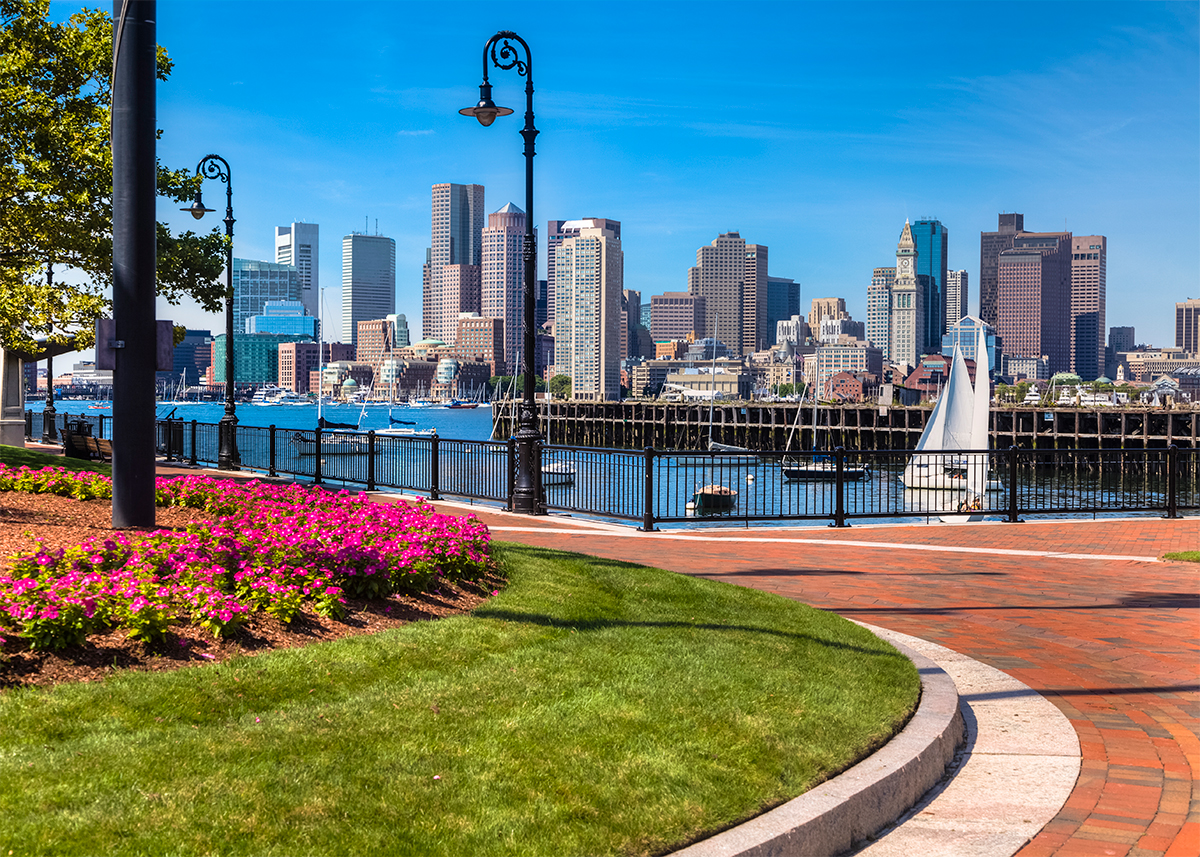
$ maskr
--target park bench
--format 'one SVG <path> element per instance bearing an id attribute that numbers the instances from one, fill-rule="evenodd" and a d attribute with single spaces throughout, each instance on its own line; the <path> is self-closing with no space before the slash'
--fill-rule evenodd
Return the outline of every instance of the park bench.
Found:
<path id="1" fill-rule="evenodd" d="M 90 460 L 91 452 L 88 447 L 86 436 L 73 432 L 67 429 L 61 429 L 59 433 L 62 443 L 65 457 Z"/>
<path id="2" fill-rule="evenodd" d="M 97 459 L 104 462 L 112 462 L 112 445 L 110 440 L 91 437 L 89 436 L 84 438 L 89 453 L 89 457 Z"/>

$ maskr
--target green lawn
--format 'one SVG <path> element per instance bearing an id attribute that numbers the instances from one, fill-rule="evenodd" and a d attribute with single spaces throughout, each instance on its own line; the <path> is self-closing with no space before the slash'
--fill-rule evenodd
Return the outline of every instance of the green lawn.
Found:
<path id="1" fill-rule="evenodd" d="M 1164 554 L 1163 559 L 1175 561 L 1200 562 L 1200 551 L 1183 551 Z"/>
<path id="2" fill-rule="evenodd" d="M 868 632 L 831 614 L 760 592 L 597 558 L 510 545 L 496 545 L 510 585 L 473 614 L 388 632 L 169 673 L 120 673 L 102 684 L 0 691 L 0 854 L 291 855 L 580 855 L 660 853 L 730 825 L 800 793 L 869 752 L 902 726 L 918 701 L 919 679 L 912 664 Z"/>
<path id="3" fill-rule="evenodd" d="M 0 445 L 0 462 L 11 467 L 27 466 L 36 470 L 49 465 L 73 470 L 92 471 L 111 476 L 111 465 L 107 463 L 58 456 L 20 447 Z"/>

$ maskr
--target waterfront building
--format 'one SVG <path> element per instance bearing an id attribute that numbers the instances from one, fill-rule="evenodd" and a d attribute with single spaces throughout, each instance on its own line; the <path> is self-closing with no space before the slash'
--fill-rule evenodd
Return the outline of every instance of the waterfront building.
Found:
<path id="1" fill-rule="evenodd" d="M 947 276 L 948 233 L 943 224 L 936 219 L 925 218 L 911 223 L 911 231 L 916 250 L 916 271 L 919 286 L 922 290 L 925 313 L 925 337 L 921 353 L 936 353 L 940 348 L 942 336 L 946 329 L 945 314 L 945 295 Z"/>
<path id="2" fill-rule="evenodd" d="M 501 329 L 505 337 L 501 362 L 506 366 L 520 367 L 523 363 L 524 299 L 525 281 L 524 248 L 527 217 L 521 209 L 510 203 L 488 216 L 488 224 L 482 233 L 482 257 L 480 306 L 475 310 L 460 305 L 459 315 L 476 310 L 481 316 L 502 320 Z"/>
<path id="3" fill-rule="evenodd" d="M 871 283 L 868 289 L 866 335 L 868 342 L 881 350 L 884 361 L 890 361 L 891 341 L 891 315 L 892 289 L 896 276 L 896 267 L 876 267 L 873 271 Z"/>
<path id="4" fill-rule="evenodd" d="M 769 250 L 766 245 L 747 244 L 743 279 L 742 300 L 743 307 L 742 324 L 742 341 L 741 354 L 749 354 L 769 347 L 767 320 L 768 300 L 768 270 Z"/>
<path id="5" fill-rule="evenodd" d="M 354 344 L 357 334 L 358 322 L 381 318 L 395 312 L 395 240 L 384 236 L 352 233 L 343 237 L 342 320 L 342 337 Z"/>
<path id="6" fill-rule="evenodd" d="M 813 356 L 815 375 L 806 374 L 806 380 L 812 383 L 821 396 L 827 396 L 829 379 L 840 372 L 867 373 L 882 378 L 883 366 L 882 352 L 876 347 L 863 342 L 853 343 L 825 344 L 817 347 Z"/>
<path id="7" fill-rule="evenodd" d="M 1003 213 L 999 215 L 998 228 L 996 232 L 981 232 L 980 255 L 980 278 L 979 282 L 980 304 L 979 318 L 993 326 L 997 326 L 998 302 L 998 262 L 1000 253 L 1013 247 L 1016 235 L 1024 231 L 1023 214 L 1011 213 Z"/>
<path id="8" fill-rule="evenodd" d="M 969 315 L 968 301 L 969 293 L 968 272 L 964 270 L 948 270 L 946 275 L 945 308 L 944 322 L 947 330 L 961 319 Z"/>
<path id="9" fill-rule="evenodd" d="M 307 309 L 301 301 L 266 301 L 261 314 L 249 317 L 246 322 L 245 334 L 266 333 L 306 336 L 313 339 L 319 338 L 318 320 L 307 313 Z"/>
<path id="10" fill-rule="evenodd" d="M 965 358 L 975 362 L 979 328 L 983 326 L 991 378 L 1001 372 L 1003 355 L 1001 338 L 996 334 L 995 329 L 978 318 L 966 315 L 950 326 L 942 338 L 941 355 L 952 358 L 956 345 L 960 350 Z"/>
<path id="11" fill-rule="evenodd" d="M 706 301 L 704 297 L 686 292 L 666 292 L 660 295 L 652 295 L 650 299 L 651 318 L 650 327 L 651 336 L 656 341 L 684 339 L 690 336 L 702 336 L 706 334 L 705 323 Z"/>
<path id="12" fill-rule="evenodd" d="M 1072 357 L 1071 368 L 1083 381 L 1091 381 L 1103 374 L 1105 369 L 1104 338 L 1106 319 L 1106 237 L 1100 235 L 1076 236 L 1071 237 L 1072 247 L 1070 306 L 1070 349 Z"/>
<path id="13" fill-rule="evenodd" d="M 746 280 L 747 244 L 737 231 L 720 234 L 710 245 L 697 249 L 697 264 L 688 270 L 688 293 L 705 298 L 705 335 L 713 336 L 725 343 L 737 354 L 743 353 L 744 331 L 744 287 Z M 757 267 L 754 272 L 757 281 Z"/>
<path id="14" fill-rule="evenodd" d="M 484 202 L 484 186 L 475 184 L 440 183 L 432 186 L 431 241 L 423 274 L 423 338 L 451 342 L 456 332 L 458 315 L 463 312 L 479 312 L 482 256 L 482 235 L 486 224 Z"/>
<path id="15" fill-rule="evenodd" d="M 262 261 L 234 258 L 233 263 L 232 279 L 233 291 L 234 331 L 239 334 L 245 331 L 247 320 L 253 316 L 262 315 L 267 301 L 301 301 L 302 294 L 298 271 L 294 266 Z"/>
<path id="16" fill-rule="evenodd" d="M 547 269 L 546 301 L 547 305 L 547 321 L 552 324 L 556 317 L 557 308 L 556 297 L 557 290 L 556 277 L 556 251 L 567 238 L 578 235 L 583 228 L 592 228 L 588 224 L 597 224 L 597 228 L 606 229 L 612 232 L 619 241 L 621 237 L 621 225 L 619 221 L 602 218 L 587 218 L 574 220 L 549 220 L 546 239 Z"/>
<path id="17" fill-rule="evenodd" d="M 506 348 L 505 319 L 471 314 L 460 315 L 455 338 L 455 353 L 464 360 L 486 362 L 490 367 L 490 376 L 507 376 Z"/>
<path id="18" fill-rule="evenodd" d="M 1070 337 L 1071 233 L 1021 233 L 1014 236 L 1013 247 L 999 253 L 997 271 L 997 321 L 994 326 L 1003 343 L 1006 354 L 1023 357 L 1048 357 L 1050 374 L 1069 370 L 1071 363 Z"/>
<path id="19" fill-rule="evenodd" d="M 764 332 L 767 345 L 772 341 L 777 342 L 778 322 L 789 320 L 800 313 L 799 301 L 800 295 L 800 284 L 789 278 L 768 276 L 767 289 L 767 309 Z"/>
<path id="20" fill-rule="evenodd" d="M 916 273 L 919 256 L 907 219 L 898 242 L 896 261 L 896 276 L 892 286 L 890 345 L 890 362 L 903 366 L 916 367 L 923 352 L 926 339 L 925 324 L 927 320 L 924 304 L 925 293 L 919 284 Z"/>
<path id="21" fill-rule="evenodd" d="M 1029 380 L 1049 380 L 1051 376 L 1049 360 L 1046 356 L 1034 357 L 1025 357 L 1014 355 L 1004 355 L 1004 368 L 1003 375 L 1014 380 L 1024 379 Z"/>
<path id="22" fill-rule="evenodd" d="M 818 339 L 821 344 L 832 344 L 847 341 L 866 341 L 865 323 L 848 318 L 827 318 L 822 320 L 818 333 Z"/>
<path id="23" fill-rule="evenodd" d="M 275 263 L 294 266 L 298 272 L 301 289 L 301 300 L 309 316 L 320 317 L 319 298 L 319 226 L 315 224 L 294 222 L 289 226 L 275 228 Z"/>
<path id="24" fill-rule="evenodd" d="M 1187 353 L 1194 354 L 1200 351 L 1200 299 L 1189 298 L 1175 304 L 1175 347 Z"/>
<path id="25" fill-rule="evenodd" d="M 621 296 L 623 285 L 623 255 L 618 221 L 598 219 L 565 222 L 562 228 L 573 230 L 557 245 L 555 253 L 555 287 L 554 370 L 572 379 L 572 398 L 578 400 L 620 400 Z"/>
<path id="26" fill-rule="evenodd" d="M 278 353 L 281 344 L 305 341 L 310 341 L 308 337 L 280 334 L 259 333 L 255 334 L 234 334 L 234 385 L 259 385 L 278 382 Z M 213 364 L 209 383 L 222 384 L 226 382 L 225 368 L 226 336 L 222 333 L 213 340 Z"/>

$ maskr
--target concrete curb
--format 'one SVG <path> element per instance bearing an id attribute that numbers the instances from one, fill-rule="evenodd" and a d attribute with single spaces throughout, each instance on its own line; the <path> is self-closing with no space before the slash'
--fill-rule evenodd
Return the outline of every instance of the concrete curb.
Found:
<path id="1" fill-rule="evenodd" d="M 848 849 L 886 827 L 915 805 L 941 778 L 964 738 L 965 728 L 954 681 L 937 664 L 902 643 L 893 643 L 918 669 L 923 684 L 919 708 L 902 731 L 878 751 L 850 769 L 798 797 L 743 824 L 673 853 L 673 857 L 831 857 Z"/>

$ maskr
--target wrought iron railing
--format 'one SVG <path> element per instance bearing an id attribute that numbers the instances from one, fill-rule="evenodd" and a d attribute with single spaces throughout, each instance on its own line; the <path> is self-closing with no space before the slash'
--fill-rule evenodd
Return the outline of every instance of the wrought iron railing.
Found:
<path id="1" fill-rule="evenodd" d="M 824 521 L 842 527 L 857 519 L 911 519 L 980 515 L 1011 521 L 1042 514 L 1161 513 L 1174 518 L 1182 511 L 1200 509 L 1200 450 L 1174 447 L 1146 449 L 1008 449 L 942 452 L 901 450 L 851 451 L 839 449 L 823 454 L 764 451 L 621 450 L 540 445 L 538 485 L 544 509 L 640 523 L 642 529 L 696 521 L 757 522 Z M 236 433 L 239 467 L 275 476 L 289 475 L 319 482 L 409 491 L 437 499 L 448 496 L 511 506 L 516 460 L 513 442 L 443 439 L 434 434 L 308 430 L 239 426 Z M 158 451 L 169 461 L 216 465 L 219 444 L 218 425 L 171 419 L 157 422 Z M 62 413 L 62 428 L 79 428 L 80 420 L 98 437 L 111 437 L 112 416 Z M 26 414 L 26 436 L 41 438 L 41 414 Z"/>

